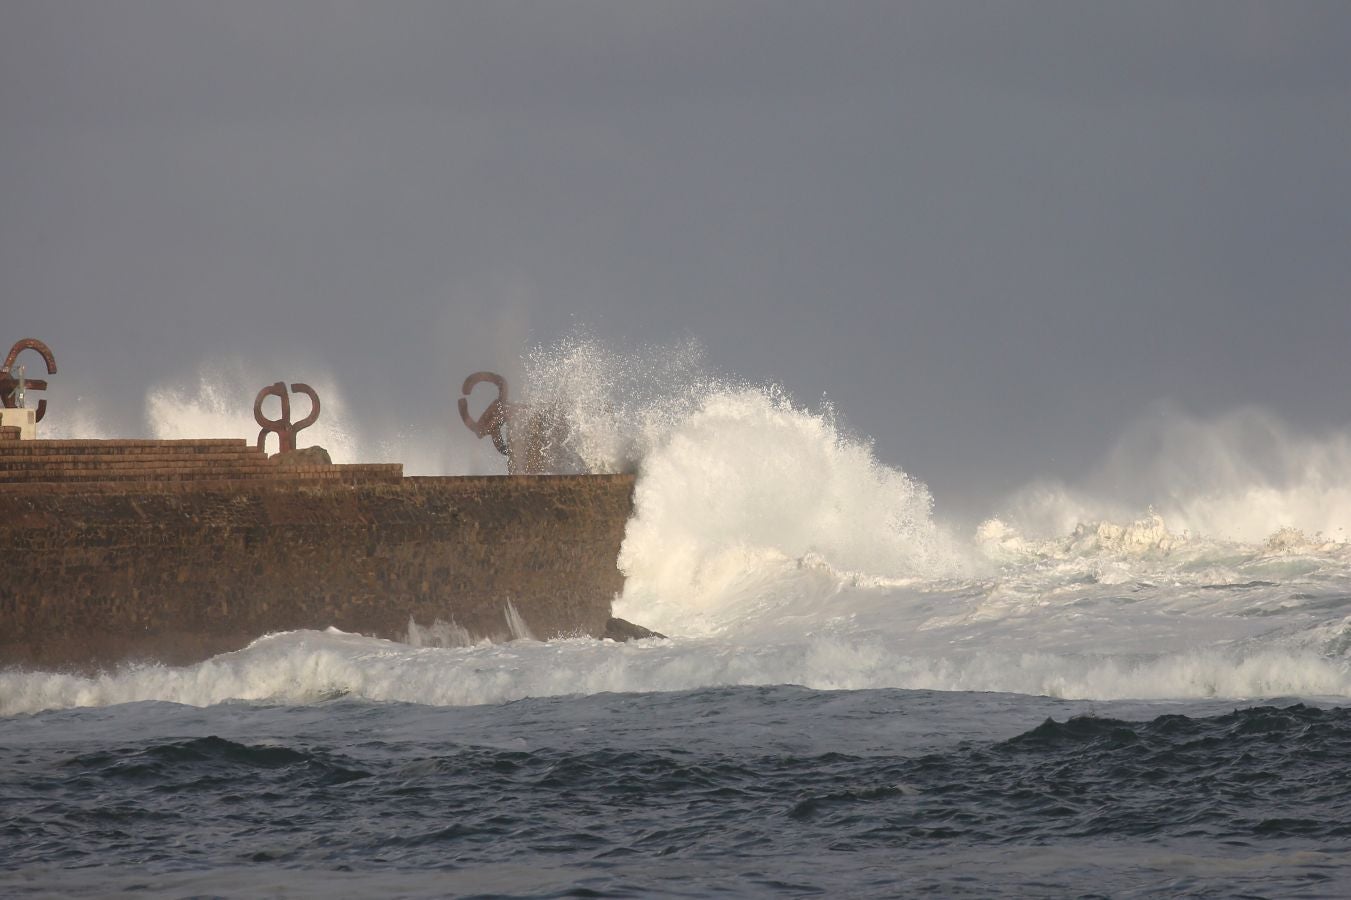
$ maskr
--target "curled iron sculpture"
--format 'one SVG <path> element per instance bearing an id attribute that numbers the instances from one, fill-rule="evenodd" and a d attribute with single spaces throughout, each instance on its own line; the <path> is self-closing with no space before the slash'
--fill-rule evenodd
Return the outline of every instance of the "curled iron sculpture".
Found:
<path id="1" fill-rule="evenodd" d="M 479 371 L 465 379 L 458 405 L 460 416 L 465 425 L 479 438 L 490 437 L 496 450 L 506 457 L 508 474 L 544 474 L 558 468 L 555 454 L 563 440 L 564 428 L 555 410 L 526 403 L 510 402 L 507 381 L 494 372 Z M 497 387 L 497 396 L 490 401 L 477 419 L 470 414 L 469 401 L 474 389 L 483 382 Z"/>
<path id="2" fill-rule="evenodd" d="M 462 388 L 462 394 L 457 403 L 462 422 L 479 438 L 491 437 L 494 447 L 511 462 L 512 453 L 506 432 L 514 409 L 508 398 L 508 387 L 505 379 L 496 373 L 481 371 L 472 374 L 465 379 Z M 488 405 L 478 419 L 474 419 L 469 412 L 468 399 L 477 385 L 485 382 L 495 385 L 499 393 Z"/>
<path id="3" fill-rule="evenodd" d="M 35 351 L 42 357 L 46 365 L 47 374 L 54 374 L 58 371 L 52 350 L 42 341 L 31 338 L 25 338 L 14 344 L 0 369 L 0 400 L 6 408 L 17 408 L 21 384 L 11 373 L 18 355 L 25 350 Z M 22 387 L 26 390 L 45 390 L 48 386 L 46 379 L 32 379 L 24 377 Z M 46 399 L 41 399 L 36 408 L 35 421 L 42 421 L 46 411 Z"/>
<path id="4" fill-rule="evenodd" d="M 292 423 L 290 419 L 290 399 L 284 382 L 279 381 L 260 390 L 254 402 L 254 417 L 262 429 L 259 433 L 257 443 L 258 449 L 265 449 L 266 435 L 270 432 L 278 434 L 279 453 L 287 453 L 296 450 L 295 440 L 297 432 L 312 425 L 318 419 L 320 411 L 320 401 L 316 393 L 309 385 L 302 383 L 292 383 L 289 389 L 293 392 L 307 395 L 311 402 L 311 409 L 309 414 L 299 422 Z M 281 416 L 277 419 L 267 419 L 262 413 L 262 405 L 267 396 L 277 396 L 281 403 Z"/>

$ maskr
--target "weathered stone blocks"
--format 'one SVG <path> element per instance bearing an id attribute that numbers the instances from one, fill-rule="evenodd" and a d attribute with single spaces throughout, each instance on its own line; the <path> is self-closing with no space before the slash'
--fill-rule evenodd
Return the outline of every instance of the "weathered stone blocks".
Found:
<path id="1" fill-rule="evenodd" d="M 407 636 L 410 621 L 425 628 L 443 622 L 470 639 L 504 640 L 512 636 L 508 602 L 533 637 L 606 636 L 612 598 L 623 588 L 616 562 L 631 504 L 633 476 L 539 476 L 402 478 L 385 467 L 354 467 L 344 476 L 326 478 L 292 468 L 270 467 L 271 476 L 247 479 L 231 473 L 177 480 L 152 463 L 140 480 L 102 481 L 0 482 L 0 665 L 92 670 L 131 659 L 183 664 L 244 646 L 264 633 L 327 626 L 396 640 Z M 142 443 L 128 452 L 156 452 Z"/>

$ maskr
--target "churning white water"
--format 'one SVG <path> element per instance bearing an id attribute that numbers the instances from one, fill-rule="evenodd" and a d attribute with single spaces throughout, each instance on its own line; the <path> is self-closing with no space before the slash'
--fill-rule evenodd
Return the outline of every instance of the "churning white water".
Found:
<path id="1" fill-rule="evenodd" d="M 1156 404 L 1154 409 L 1127 427 L 1114 448 L 1081 482 L 1073 486 L 1046 480 L 1019 491 L 1006 504 L 1009 516 L 1026 531 L 1045 538 L 1066 533 L 1087 519 L 1121 519 L 1152 506 L 1174 531 L 1253 544 L 1262 542 L 1281 528 L 1293 528 L 1339 541 L 1351 539 L 1351 431 L 1342 428 L 1319 435 L 1299 434 L 1270 411 L 1249 406 L 1206 419 L 1191 415 L 1169 404 Z"/>
<path id="2" fill-rule="evenodd" d="M 329 631 L 268 635 L 243 650 L 185 668 L 139 667 L 90 678 L 39 672 L 0 674 L 0 714 L 155 699 L 205 706 L 232 699 L 303 703 L 339 695 L 446 705 L 492 703 L 532 696 L 677 690 L 722 685 L 796 684 L 819 689 L 900 688 L 1011 692 L 1070 698 L 1351 697 L 1351 547 L 1344 539 L 1351 512 L 1351 443 L 1346 434 L 1301 439 L 1268 413 L 1246 411 L 1208 421 L 1175 415 L 1127 430 L 1120 446 L 1083 485 L 1036 485 L 990 504 L 1001 513 L 971 534 L 955 534 L 941 524 L 941 505 L 915 476 L 878 462 L 868 442 L 842 432 L 829 408 L 808 409 L 776 389 L 708 376 L 693 346 L 620 355 L 583 338 L 527 356 L 528 382 L 520 396 L 560 417 L 555 459 L 581 471 L 637 471 L 635 502 L 619 561 L 627 580 L 614 612 L 668 636 L 626 644 L 580 639 L 545 644 L 528 640 L 455 649 L 411 646 Z M 148 409 L 194 410 L 193 434 L 224 426 L 209 380 L 195 394 L 151 392 Z M 327 385 L 323 401 L 336 412 L 324 441 L 344 448 L 339 390 Z"/>

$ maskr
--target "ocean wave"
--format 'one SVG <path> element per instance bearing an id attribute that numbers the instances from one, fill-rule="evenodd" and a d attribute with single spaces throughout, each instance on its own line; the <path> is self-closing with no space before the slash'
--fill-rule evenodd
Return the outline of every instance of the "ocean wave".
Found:
<path id="1" fill-rule="evenodd" d="M 892 641 L 864 636 L 809 635 L 787 642 L 740 642 L 708 639 L 648 640 L 628 644 L 580 639 L 548 643 L 525 641 L 470 648 L 420 648 L 330 630 L 273 634 L 242 650 L 187 667 L 130 666 L 93 676 L 43 672 L 0 672 L 0 715 L 12 716 L 45 710 L 159 701 L 206 707 L 235 700 L 287 705 L 320 703 L 340 698 L 450 706 L 502 703 L 526 698 L 585 694 L 667 692 L 709 687 L 794 684 L 817 690 L 901 689 L 999 692 L 1073 699 L 1185 699 L 1192 698 L 1351 697 L 1351 671 L 1346 657 L 1332 658 L 1313 649 L 1249 644 L 1162 653 L 1053 652 L 1048 649 L 1020 650 L 1016 645 L 951 647 L 943 641 L 898 646 Z"/>

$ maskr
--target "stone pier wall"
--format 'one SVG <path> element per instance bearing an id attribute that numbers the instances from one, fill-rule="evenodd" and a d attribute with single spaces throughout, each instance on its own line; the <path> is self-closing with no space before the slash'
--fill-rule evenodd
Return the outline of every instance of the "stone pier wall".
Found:
<path id="1" fill-rule="evenodd" d="M 385 477 L 374 479 L 271 478 L 219 480 L 120 481 L 0 484 L 0 665 L 87 671 L 134 659 L 184 664 L 241 647 L 271 631 L 330 627 L 402 641 L 411 621 L 422 627 L 454 623 L 442 632 L 499 640 L 513 636 L 508 603 L 534 638 L 605 634 L 612 599 L 623 587 L 616 560 L 631 507 L 633 476 Z"/>

